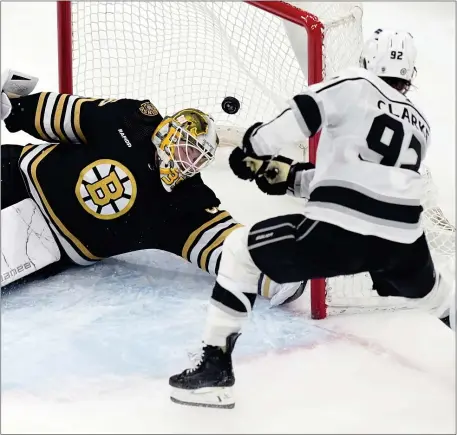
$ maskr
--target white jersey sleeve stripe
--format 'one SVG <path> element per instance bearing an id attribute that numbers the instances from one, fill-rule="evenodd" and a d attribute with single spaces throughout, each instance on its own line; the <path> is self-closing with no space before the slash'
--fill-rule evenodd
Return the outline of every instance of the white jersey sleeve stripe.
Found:
<path id="1" fill-rule="evenodd" d="M 55 133 L 52 127 L 52 114 L 55 106 L 56 100 L 59 94 L 55 93 L 50 93 L 47 98 L 43 120 L 43 127 L 46 133 L 52 140 L 57 141 L 61 140 Z"/>
<path id="2" fill-rule="evenodd" d="M 65 135 L 69 138 L 71 142 L 77 144 L 81 143 L 77 137 L 74 130 L 73 121 L 72 123 L 73 118 L 72 113 L 75 107 L 75 103 L 78 98 L 77 96 L 69 96 L 68 103 L 66 107 L 63 126 L 64 131 Z"/>

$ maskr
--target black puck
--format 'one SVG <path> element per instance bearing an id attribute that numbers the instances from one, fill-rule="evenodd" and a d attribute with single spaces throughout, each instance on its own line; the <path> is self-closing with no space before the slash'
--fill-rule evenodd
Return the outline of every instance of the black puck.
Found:
<path id="1" fill-rule="evenodd" d="M 234 114 L 238 112 L 240 108 L 240 103 L 238 99 L 234 97 L 230 96 L 229 97 L 225 97 L 221 104 L 222 108 L 226 113 L 230 114 Z"/>

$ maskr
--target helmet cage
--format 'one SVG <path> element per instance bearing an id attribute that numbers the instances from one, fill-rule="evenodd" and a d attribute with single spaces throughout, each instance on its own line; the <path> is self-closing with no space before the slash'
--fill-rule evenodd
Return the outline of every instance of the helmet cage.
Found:
<path id="1" fill-rule="evenodd" d="M 204 135 L 200 137 L 193 135 L 182 126 L 174 121 L 169 124 L 169 131 L 164 141 L 164 146 L 168 145 L 171 157 L 180 173 L 183 178 L 188 178 L 198 173 L 211 163 L 215 158 L 215 146 L 208 141 Z"/>
<path id="2" fill-rule="evenodd" d="M 157 149 L 157 155 L 160 168 L 160 175 L 163 186 L 167 191 L 171 191 L 180 182 L 197 174 L 215 160 L 215 154 L 219 141 L 212 118 L 196 109 L 186 109 L 171 117 L 166 117 L 158 127 L 153 135 L 152 140 Z"/>

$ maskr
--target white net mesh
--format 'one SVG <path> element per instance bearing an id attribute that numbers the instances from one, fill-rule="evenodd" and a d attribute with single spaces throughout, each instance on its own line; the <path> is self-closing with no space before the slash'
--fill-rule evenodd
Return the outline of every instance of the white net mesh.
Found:
<path id="1" fill-rule="evenodd" d="M 213 115 L 219 124 L 247 127 L 257 120 L 274 116 L 286 98 L 302 89 L 306 82 L 289 44 L 280 20 L 256 8 L 241 2 L 76 2 L 73 7 L 74 52 L 74 92 L 107 97 L 149 98 L 162 113 L 170 115 L 185 107 L 196 107 Z M 228 115 L 221 110 L 221 103 L 225 96 L 233 96 L 239 99 L 241 108 L 237 115 Z"/>
<path id="2" fill-rule="evenodd" d="M 305 29 L 243 2 L 79 2 L 72 3 L 73 70 L 74 94 L 86 96 L 148 98 L 156 105 L 163 115 L 170 115 L 186 107 L 195 107 L 212 114 L 215 118 L 222 144 L 233 145 L 239 143 L 245 128 L 256 122 L 270 119 L 283 108 L 287 100 L 307 85 L 308 58 L 307 51 L 307 34 Z M 317 15 L 324 25 L 323 76 L 333 75 L 341 68 L 357 64 L 362 46 L 362 3 L 296 2 L 295 6 Z M 364 274 L 327 280 L 327 301 L 331 312 L 357 311 L 390 307 L 399 308 L 398 300 L 378 297 L 371 289 L 371 280 Z M 448 223 L 435 203 L 430 176 L 425 172 L 424 209 L 423 221 L 434 256 L 439 262 L 454 270 L 454 227 Z M 234 96 L 241 102 L 241 109 L 232 116 L 222 110 L 221 103 L 225 96 Z"/>
<path id="3" fill-rule="evenodd" d="M 113 97 L 150 98 L 163 114 L 171 114 L 186 107 L 196 107 L 213 115 L 221 129 L 231 126 L 243 129 L 257 121 L 272 118 L 284 105 L 286 100 L 303 89 L 307 83 L 306 72 L 302 72 L 282 19 L 243 2 L 74 2 L 72 8 L 74 93 L 92 96 Z M 338 44 L 328 44 L 333 57 L 326 62 L 336 68 L 347 66 L 354 60 L 348 53 L 354 53 L 357 59 L 360 51 L 360 30 L 353 25 L 361 23 L 348 17 L 346 22 L 334 26 Z M 235 96 L 242 105 L 237 115 L 229 115 L 222 111 L 221 102 L 225 96 Z M 306 29 L 295 25 L 298 31 L 296 44 L 306 48 Z"/>
<path id="4" fill-rule="evenodd" d="M 324 43 L 323 52 L 324 56 L 323 67 L 323 73 L 324 77 L 330 77 L 337 74 L 341 68 L 353 65 L 358 65 L 360 55 L 363 44 L 362 19 L 363 13 L 362 3 L 358 2 L 289 2 L 294 6 L 305 9 L 309 12 L 317 16 L 324 26 Z"/>

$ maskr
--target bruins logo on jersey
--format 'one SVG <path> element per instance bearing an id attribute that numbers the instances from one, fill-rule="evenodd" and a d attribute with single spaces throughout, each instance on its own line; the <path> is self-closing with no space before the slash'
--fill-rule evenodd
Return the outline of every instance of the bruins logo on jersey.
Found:
<path id="1" fill-rule="evenodd" d="M 141 113 L 147 116 L 154 116 L 158 115 L 158 111 L 156 107 L 150 102 L 146 102 L 142 103 L 139 109 Z"/>
<path id="2" fill-rule="evenodd" d="M 75 190 L 76 195 L 83 208 L 90 214 L 99 219 L 108 220 L 117 218 L 123 215 L 129 211 L 135 202 L 137 190 L 136 182 L 131 172 L 123 165 L 117 161 L 106 159 L 100 159 L 86 166 L 81 172 Z"/>

